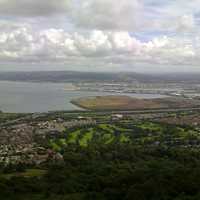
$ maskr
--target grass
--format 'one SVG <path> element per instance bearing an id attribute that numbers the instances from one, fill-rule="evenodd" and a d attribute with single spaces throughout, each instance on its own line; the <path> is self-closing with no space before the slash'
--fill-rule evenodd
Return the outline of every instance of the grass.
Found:
<path id="1" fill-rule="evenodd" d="M 94 132 L 94 130 L 92 128 L 88 130 L 88 133 L 87 131 L 79 141 L 80 146 L 86 147 L 91 140 L 92 140 Z"/>
<path id="2" fill-rule="evenodd" d="M 46 170 L 36 169 L 28 169 L 24 172 L 18 172 L 6 174 L 1 174 L 0 177 L 7 179 L 11 179 L 13 177 L 23 177 L 27 178 L 36 177 L 40 177 L 44 176 L 47 172 Z"/>
<path id="3" fill-rule="evenodd" d="M 161 105 L 159 101 L 148 100 L 146 99 L 141 99 L 133 98 L 128 96 L 116 95 L 110 95 L 108 96 L 102 96 L 90 97 L 75 99 L 71 101 L 74 105 L 79 106 L 79 107 L 91 110 L 130 110 L 134 109 L 159 108 L 161 107 Z"/>
<path id="4" fill-rule="evenodd" d="M 165 146 L 164 140 L 171 144 L 176 145 L 178 140 L 182 142 L 178 144 L 186 144 L 191 141 L 196 140 L 200 140 L 200 136 L 197 130 L 194 130 L 187 127 L 177 126 L 173 126 L 161 124 L 154 122 L 150 122 L 144 121 L 146 122 L 130 123 L 124 127 L 122 124 L 109 124 L 103 123 L 94 127 L 88 128 L 77 128 L 77 130 L 70 133 L 65 137 L 51 141 L 52 148 L 56 151 L 61 151 L 65 146 L 69 146 L 72 144 L 78 145 L 82 147 L 86 147 L 91 144 L 103 144 L 108 145 L 116 142 L 119 143 L 132 143 L 136 145 L 145 145 L 164 144 Z"/>
<path id="5" fill-rule="evenodd" d="M 121 134 L 119 140 L 121 143 L 125 143 L 130 142 L 130 138 L 129 137 L 124 135 L 125 134 Z"/>
<path id="6" fill-rule="evenodd" d="M 137 125 L 137 127 L 142 129 L 143 130 L 151 131 L 156 132 L 162 132 L 163 131 L 163 127 L 161 125 L 154 123 L 150 122 L 147 122 Z"/>
<path id="7" fill-rule="evenodd" d="M 113 126 L 113 127 L 116 131 L 125 132 L 130 132 L 132 130 L 124 128 L 116 126 Z"/>
<path id="8" fill-rule="evenodd" d="M 62 138 L 53 140 L 50 140 L 50 146 L 54 151 L 58 151 L 60 152 L 64 147 L 69 145 L 72 144 L 78 144 L 83 147 L 87 147 L 93 140 L 99 142 L 103 144 L 110 144 L 115 141 L 118 141 L 123 143 L 131 141 L 130 140 L 130 138 L 125 133 L 129 132 L 129 134 L 131 130 L 129 129 L 122 128 L 115 125 L 107 124 L 100 124 L 100 125 L 86 129 L 85 128 L 83 129 L 79 128 L 79 129 L 68 134 L 66 138 Z"/>
<path id="9" fill-rule="evenodd" d="M 75 144 L 77 140 L 77 138 L 78 138 L 80 134 L 80 130 L 76 130 L 78 131 L 75 131 L 69 134 L 67 139 L 67 143 L 70 144 Z"/>
<path id="10" fill-rule="evenodd" d="M 108 133 L 106 134 L 104 134 L 102 138 L 104 144 L 108 144 L 112 143 L 115 139 L 115 138 L 112 134 Z"/>
<path id="11" fill-rule="evenodd" d="M 97 111 L 101 110 L 141 110 L 150 109 L 148 110 L 155 109 L 159 109 L 178 108 L 183 108 L 187 107 L 189 108 L 194 106 L 195 107 L 200 105 L 199 101 L 185 99 L 169 98 L 144 99 L 140 99 L 131 97 L 129 96 L 115 95 L 109 95 L 107 96 L 103 96 L 85 97 L 72 100 L 71 103 L 75 105 L 85 109 Z"/>
<path id="12" fill-rule="evenodd" d="M 66 146 L 67 144 L 66 139 L 62 138 L 60 139 L 59 139 L 58 143 L 62 146 Z"/>
<path id="13" fill-rule="evenodd" d="M 100 124 L 98 127 L 103 130 L 110 133 L 114 133 L 113 127 L 111 125 L 105 124 Z"/>
<path id="14" fill-rule="evenodd" d="M 0 111 L 0 123 L 2 123 L 12 120 L 18 119 L 22 117 L 24 117 L 29 114 L 24 114 L 10 113 L 1 113 Z"/>
<path id="15" fill-rule="evenodd" d="M 50 147 L 55 151 L 61 151 L 61 146 L 54 141 L 55 140 L 50 140 Z"/>

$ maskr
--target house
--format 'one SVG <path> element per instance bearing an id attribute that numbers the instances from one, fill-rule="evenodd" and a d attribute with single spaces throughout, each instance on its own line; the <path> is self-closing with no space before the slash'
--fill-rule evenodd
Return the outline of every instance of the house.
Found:
<path id="1" fill-rule="evenodd" d="M 111 115 L 111 120 L 114 121 L 118 120 L 123 119 L 124 116 L 121 114 L 115 114 Z"/>

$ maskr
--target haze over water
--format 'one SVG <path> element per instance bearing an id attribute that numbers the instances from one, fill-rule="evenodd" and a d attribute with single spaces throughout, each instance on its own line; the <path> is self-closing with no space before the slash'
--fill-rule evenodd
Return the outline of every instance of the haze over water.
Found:
<path id="1" fill-rule="evenodd" d="M 67 83 L 42 83 L 20 82 L 4 81 L 0 81 L 0 109 L 4 112 L 15 112 L 19 113 L 36 112 L 43 112 L 59 110 L 75 110 L 80 109 L 69 102 L 73 99 L 81 97 L 96 96 L 111 95 L 111 92 L 97 92 L 75 91 L 69 91 L 65 90 Z M 142 94 L 124 94 L 126 95 L 133 96 L 139 98 L 154 98 L 163 97 L 162 95 Z M 113 93 L 114 96 L 119 94 Z"/>

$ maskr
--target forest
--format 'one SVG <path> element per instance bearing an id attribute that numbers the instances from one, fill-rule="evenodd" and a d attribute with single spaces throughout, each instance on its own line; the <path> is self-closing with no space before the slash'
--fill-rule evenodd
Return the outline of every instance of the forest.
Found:
<path id="1" fill-rule="evenodd" d="M 50 162 L 38 167 L 28 166 L 20 164 L 13 166 L 1 167 L 0 184 L 0 198 L 6 200 L 73 200 L 200 200 L 200 151 L 198 147 L 199 142 L 198 131 L 193 128 L 188 126 L 182 127 L 149 122 L 140 123 L 132 125 L 128 124 L 123 126 L 119 123 L 115 125 L 101 124 L 90 128 L 86 127 L 79 130 L 66 130 L 60 138 L 50 139 L 48 145 L 62 154 L 64 160 L 59 162 Z"/>

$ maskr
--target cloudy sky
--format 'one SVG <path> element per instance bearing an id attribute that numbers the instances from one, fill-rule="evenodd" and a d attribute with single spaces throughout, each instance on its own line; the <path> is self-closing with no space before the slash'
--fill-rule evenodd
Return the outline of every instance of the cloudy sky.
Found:
<path id="1" fill-rule="evenodd" d="M 46 69 L 55 70 L 59 69 L 74 70 L 107 70 L 109 71 L 126 70 L 146 72 L 185 71 L 200 71 L 200 0 L 96 0 L 0 0 L 0 70 L 13 70 L 20 69 L 31 70 Z"/>

